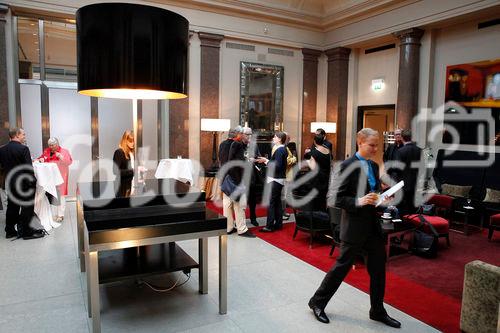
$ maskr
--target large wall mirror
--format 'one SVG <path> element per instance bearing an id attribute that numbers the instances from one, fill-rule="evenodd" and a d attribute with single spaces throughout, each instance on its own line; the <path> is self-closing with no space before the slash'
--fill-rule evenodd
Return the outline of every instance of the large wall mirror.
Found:
<path id="1" fill-rule="evenodd" d="M 283 126 L 283 84 L 284 70 L 283 66 L 278 66 L 245 62 L 240 62 L 240 125 L 252 128 L 254 132 L 262 139 L 272 137 L 275 130 L 282 130 Z"/>

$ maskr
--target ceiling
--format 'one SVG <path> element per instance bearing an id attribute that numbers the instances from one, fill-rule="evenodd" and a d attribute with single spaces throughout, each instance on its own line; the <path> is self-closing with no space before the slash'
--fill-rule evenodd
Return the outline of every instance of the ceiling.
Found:
<path id="1" fill-rule="evenodd" d="M 303 28 L 320 31 L 327 31 L 354 22 L 400 7 L 416 2 L 421 0 L 148 0 L 152 2 L 190 8 L 242 17 L 272 21 L 278 23 L 296 26 Z"/>

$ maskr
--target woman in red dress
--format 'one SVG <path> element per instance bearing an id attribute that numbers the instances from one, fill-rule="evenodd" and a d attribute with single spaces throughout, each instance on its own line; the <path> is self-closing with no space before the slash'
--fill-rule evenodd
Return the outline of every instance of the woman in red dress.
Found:
<path id="1" fill-rule="evenodd" d="M 68 150 L 60 147 L 59 142 L 57 138 L 50 138 L 48 141 L 48 148 L 45 149 L 42 154 L 38 159 L 41 162 L 49 162 L 56 163 L 63 179 L 64 183 L 58 186 L 59 199 L 59 203 L 60 203 L 57 207 L 57 213 L 55 219 L 56 222 L 62 222 L 64 218 L 65 204 L 65 198 L 68 193 L 68 186 L 69 166 L 72 162 L 72 158 Z"/>

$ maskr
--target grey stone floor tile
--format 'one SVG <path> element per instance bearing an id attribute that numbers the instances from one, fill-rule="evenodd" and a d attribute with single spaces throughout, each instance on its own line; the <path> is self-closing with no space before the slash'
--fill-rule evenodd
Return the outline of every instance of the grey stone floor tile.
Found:
<path id="1" fill-rule="evenodd" d="M 81 291 L 81 287 L 76 258 L 71 260 L 62 262 L 46 262 L 32 263 L 28 265 L 17 264 L 10 264 L 0 265 L 0 305 L 41 300 L 46 298 L 76 293 Z"/>
<path id="2" fill-rule="evenodd" d="M 243 332 L 232 320 L 228 319 L 212 324 L 206 325 L 179 332 L 186 333 L 214 333 L 227 332 L 231 333 L 236 332 Z"/>
<path id="3" fill-rule="evenodd" d="M 247 239 L 231 234 L 228 238 L 228 315 L 218 315 L 218 238 L 209 238 L 209 294 L 205 295 L 198 294 L 198 271 L 193 269 L 191 278 L 186 284 L 166 293 L 158 293 L 129 281 L 100 286 L 102 332 L 321 332 L 388 332 L 382 324 L 368 320 L 369 296 L 344 283 L 326 309 L 327 314 L 333 319 L 329 326 L 316 321 L 307 306 L 307 302 L 323 278 L 325 273 L 273 246 L 260 239 Z M 42 240 L 9 242 L 0 236 L 0 253 L 8 255 L 0 255 L 0 332 L 86 332 L 91 322 L 87 317 L 86 302 L 86 275 L 80 272 L 77 254 L 76 215 L 74 202 L 68 202 L 64 224 Z M 403 323 L 404 332 L 437 332 L 430 327 L 392 307 L 387 306 L 388 312 Z M 185 277 L 179 273 L 174 273 L 146 279 L 158 285 L 169 286 L 181 275 L 181 283 Z M 198 240 L 178 242 L 183 249 L 197 260 L 198 256 Z M 0 229 L 5 224 L 4 210 L 0 215 Z M 264 226 L 266 218 L 258 218 L 259 223 Z"/>
<path id="4" fill-rule="evenodd" d="M 176 332 L 219 322 L 227 318 L 218 314 L 218 307 L 209 296 L 198 294 L 197 281 L 182 286 L 170 292 L 164 293 L 157 293 L 144 286 L 139 288 L 131 283 L 101 287 L 101 297 L 102 305 L 101 316 L 103 332 Z M 162 285 L 168 286 L 177 278 L 170 274 L 163 281 Z M 161 283 L 161 278 L 155 278 L 156 284 Z"/>
<path id="5" fill-rule="evenodd" d="M 79 333 L 88 332 L 88 328 L 86 312 L 82 300 L 81 293 L 67 295 L 43 299 L 44 300 L 26 302 L 0 306 L 0 331 L 12 333 L 18 332 L 22 333 L 35 332 L 68 333 L 66 332 Z"/>

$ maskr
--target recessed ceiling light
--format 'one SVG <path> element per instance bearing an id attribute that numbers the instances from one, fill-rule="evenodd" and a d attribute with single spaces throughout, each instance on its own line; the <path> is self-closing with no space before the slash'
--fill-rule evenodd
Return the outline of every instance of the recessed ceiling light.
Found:
<path id="1" fill-rule="evenodd" d="M 33 33 L 33 36 L 37 36 L 37 33 Z"/>
<path id="2" fill-rule="evenodd" d="M 30 26 L 34 26 L 35 24 L 34 23 L 30 23 Z"/>
<path id="3" fill-rule="evenodd" d="M 38 44 L 37 40 L 36 42 L 35 40 L 34 44 Z"/>

